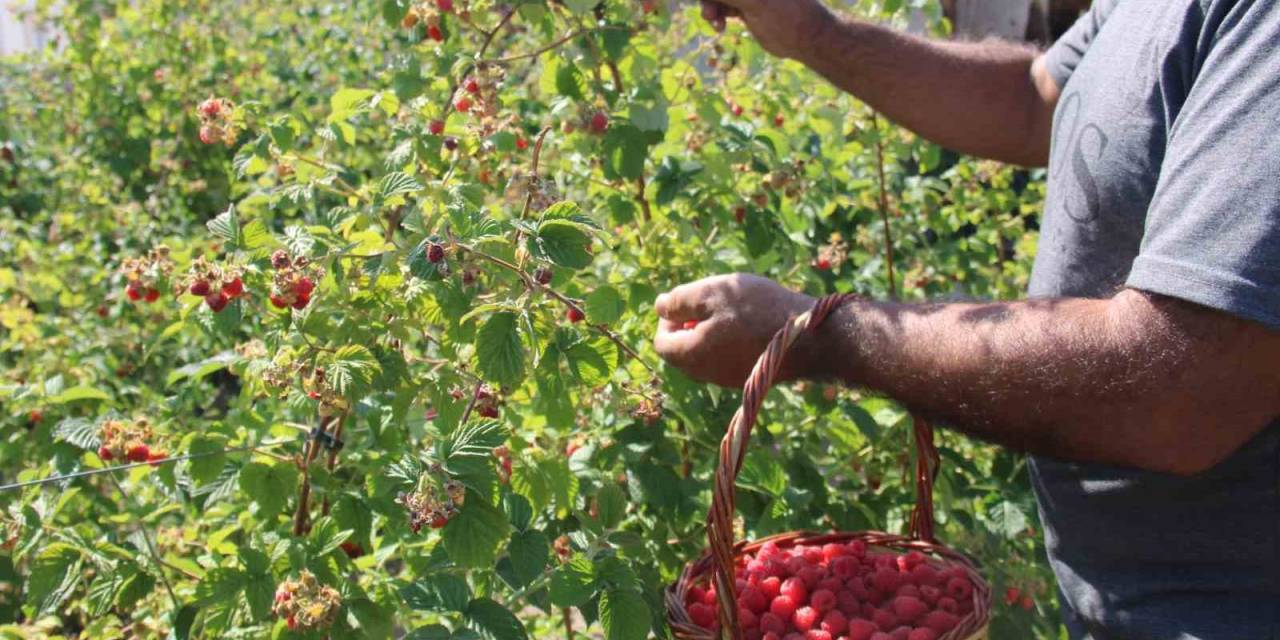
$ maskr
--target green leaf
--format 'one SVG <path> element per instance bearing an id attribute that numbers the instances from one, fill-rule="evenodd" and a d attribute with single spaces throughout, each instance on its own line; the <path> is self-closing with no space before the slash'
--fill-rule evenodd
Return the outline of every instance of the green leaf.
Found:
<path id="1" fill-rule="evenodd" d="M 194 381 L 227 367 L 241 359 L 234 351 L 225 351 L 204 360 L 174 369 L 170 372 L 166 380 L 166 386 L 170 386 L 180 380 L 188 378 Z"/>
<path id="2" fill-rule="evenodd" d="M 591 240 L 578 223 L 562 219 L 548 219 L 539 224 L 536 237 L 530 247 L 531 252 L 537 257 L 549 260 L 559 265 L 573 269 L 580 269 L 590 265 L 592 261 L 592 254 L 587 250 Z"/>
<path id="3" fill-rule="evenodd" d="M 59 422 L 54 431 L 55 440 L 67 442 L 87 451 L 96 451 L 101 444 L 98 435 L 98 425 L 82 418 L 68 418 Z"/>
<path id="4" fill-rule="evenodd" d="M 550 547 L 546 535 L 539 531 L 526 531 L 512 536 L 508 549 L 509 557 L 519 586 L 525 586 L 537 577 L 541 575 L 547 564 Z"/>
<path id="5" fill-rule="evenodd" d="M 493 565 L 497 557 L 498 552 L 510 529 L 509 524 L 504 514 L 478 497 L 469 494 L 460 514 L 449 521 L 443 532 L 444 547 L 453 563 L 472 568 L 487 568 Z"/>
<path id="6" fill-rule="evenodd" d="M 618 347 L 606 338 L 599 338 L 590 342 L 582 342 L 575 344 L 565 352 L 570 369 L 576 379 L 584 385 L 594 387 L 608 382 L 618 365 Z"/>
<path id="7" fill-rule="evenodd" d="M 468 627 L 476 631 L 486 640 L 524 640 L 527 636 L 527 632 L 519 620 L 507 609 L 498 603 L 488 598 L 479 598 L 470 603 L 464 615 L 465 622 Z"/>
<path id="8" fill-rule="evenodd" d="M 594 569 L 589 559 L 581 555 L 575 555 L 571 560 L 558 566 L 552 575 L 549 593 L 551 602 L 558 607 L 574 607 L 581 606 L 589 600 L 594 593 L 595 589 Z"/>
<path id="9" fill-rule="evenodd" d="M 525 376 L 525 352 L 520 339 L 516 315 L 510 312 L 503 312 L 492 315 L 479 330 L 476 337 L 476 353 L 478 369 L 487 379 L 505 386 L 516 386 Z"/>
<path id="10" fill-rule="evenodd" d="M 296 490 L 296 470 L 292 465 L 284 463 L 270 464 L 259 462 L 252 462 L 245 465 L 239 472 L 239 486 L 249 499 L 257 503 L 260 510 L 267 516 L 275 516 L 286 506 L 287 497 Z"/>
<path id="11" fill-rule="evenodd" d="M 408 606 L 416 610 L 431 611 L 444 611 L 464 612 L 467 608 L 472 594 L 465 580 L 457 575 L 438 573 L 399 588 L 399 594 Z"/>
<path id="12" fill-rule="evenodd" d="M 625 305 L 620 295 L 616 289 L 610 286 L 601 286 L 586 297 L 585 302 L 585 308 L 588 319 L 595 324 L 612 324 L 620 318 L 625 310 Z"/>
<path id="13" fill-rule="evenodd" d="M 46 613 L 56 611 L 74 592 L 80 580 L 82 559 L 81 553 L 71 546 L 63 543 L 54 543 L 42 550 L 33 563 L 27 583 L 26 601 L 36 606 L 39 612 Z"/>
<path id="14" fill-rule="evenodd" d="M 417 182 L 414 178 L 403 172 L 396 171 L 388 174 L 383 177 L 379 183 L 378 190 L 378 195 L 383 199 L 388 199 L 394 196 L 412 193 L 422 190 L 422 185 Z"/>
<path id="15" fill-rule="evenodd" d="M 625 517 L 627 503 L 626 498 L 621 488 L 613 483 L 607 483 L 601 489 L 596 497 L 600 522 L 607 529 L 615 528 Z"/>
<path id="16" fill-rule="evenodd" d="M 1028 520 L 1026 515 L 1019 506 L 1007 500 L 1003 500 L 992 507 L 988 514 L 989 521 L 988 528 L 993 534 L 1012 540 L 1016 538 L 1028 528 Z"/>
<path id="17" fill-rule="evenodd" d="M 89 400 L 106 401 L 110 400 L 110 396 L 101 390 L 93 387 L 85 386 L 76 386 L 67 389 L 56 395 L 49 397 L 44 401 L 48 404 L 63 404 L 80 400 Z"/>
<path id="18" fill-rule="evenodd" d="M 604 593 L 600 600 L 599 611 L 600 618 L 607 640 L 643 640 L 649 636 L 651 615 L 648 606 L 639 594 L 629 590 L 609 590 Z"/>
<path id="19" fill-rule="evenodd" d="M 216 603 L 228 603 L 238 597 L 246 581 L 244 572 L 237 569 L 222 567 L 216 567 L 206 573 L 196 586 L 194 596 L 195 604 L 204 606 Z"/>
<path id="20" fill-rule="evenodd" d="M 225 455 L 221 453 L 225 448 L 226 442 L 222 436 L 199 435 L 192 440 L 187 450 L 187 454 L 200 456 L 189 459 L 190 476 L 199 484 L 209 483 L 218 477 L 225 463 Z"/>
<path id="21" fill-rule="evenodd" d="M 309 542 L 316 556 L 323 556 L 338 549 L 340 545 L 351 537 L 353 531 L 349 529 L 342 530 L 332 517 L 324 516 L 315 522 L 309 536 Z"/>
<path id="22" fill-rule="evenodd" d="M 348 397 L 360 396 L 367 390 L 381 370 L 380 364 L 374 355 L 364 345 L 346 345 L 337 349 L 324 364 L 326 378 L 336 391 Z"/>
<path id="23" fill-rule="evenodd" d="M 643 176 L 644 167 L 648 154 L 648 142 L 643 131 L 631 124 L 618 124 L 610 127 L 605 136 L 603 146 L 606 175 L 611 178 L 637 179 Z"/>
<path id="24" fill-rule="evenodd" d="M 224 243 L 226 249 L 235 250 L 239 248 L 241 243 L 241 232 L 239 219 L 234 205 L 230 205 L 227 210 L 217 216 L 206 224 L 210 232 Z"/>

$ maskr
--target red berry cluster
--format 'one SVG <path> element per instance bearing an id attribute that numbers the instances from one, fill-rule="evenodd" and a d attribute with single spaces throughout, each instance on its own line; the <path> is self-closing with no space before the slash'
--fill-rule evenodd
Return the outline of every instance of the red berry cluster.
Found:
<path id="1" fill-rule="evenodd" d="M 271 257 L 271 262 L 274 269 L 273 288 L 270 298 L 271 305 L 282 309 L 291 307 L 297 310 L 305 309 L 311 300 L 316 281 L 323 277 L 323 271 L 303 256 L 291 257 L 287 251 L 282 249 L 274 252 Z"/>
<path id="2" fill-rule="evenodd" d="M 499 115 L 500 102 L 498 92 L 505 77 L 505 71 L 501 66 L 486 65 L 478 68 L 470 75 L 463 79 L 452 98 L 454 107 L 459 113 L 479 117 L 483 119 L 492 119 Z M 495 121 L 488 123 L 489 128 L 479 132 L 483 138 L 497 131 L 499 123 Z"/>
<path id="3" fill-rule="evenodd" d="M 426 36 L 432 40 L 439 42 L 444 40 L 444 34 L 442 30 L 444 14 L 454 13 L 454 0 L 426 0 L 412 5 L 400 24 L 407 29 L 416 27 L 420 22 L 426 25 Z M 464 9 L 460 13 L 466 20 L 468 12 Z"/>
<path id="4" fill-rule="evenodd" d="M 152 250 L 145 256 L 137 258 L 128 258 L 123 261 L 120 271 L 126 280 L 125 295 L 132 302 L 144 301 L 150 304 L 158 300 L 163 283 L 173 271 L 173 263 L 170 257 L 170 251 L 167 246 L 161 245 Z"/>
<path id="5" fill-rule="evenodd" d="M 1019 606 L 1025 610 L 1030 610 L 1034 608 L 1035 602 L 1030 593 L 1024 593 L 1017 587 L 1011 586 L 1007 588 L 1004 598 L 1005 606 Z"/>
<path id="6" fill-rule="evenodd" d="M 180 295 L 183 291 L 203 298 L 206 305 L 215 313 L 221 312 L 231 301 L 244 295 L 245 291 L 240 270 L 235 268 L 223 269 L 201 258 L 196 258 L 189 270 L 187 279 L 176 288 L 175 295 Z"/>
<path id="7" fill-rule="evenodd" d="M 820 247 L 817 258 L 813 261 L 813 266 L 820 271 L 829 271 L 840 266 L 848 260 L 848 245 L 839 232 L 834 232 L 829 237 L 828 243 Z"/>
<path id="8" fill-rule="evenodd" d="M 934 640 L 956 627 L 962 618 L 973 611 L 973 585 L 964 568 L 942 566 L 916 551 L 903 555 L 869 552 L 864 542 L 855 540 L 846 544 L 834 543 L 785 549 L 771 542 L 764 544 L 756 554 L 741 557 L 735 574 L 740 622 L 746 640 Z M 719 630 L 717 595 L 714 586 L 691 586 L 685 599 L 691 622 L 709 630 Z"/>
<path id="9" fill-rule="evenodd" d="M 500 414 L 499 407 L 501 403 L 500 399 L 486 386 L 482 386 L 476 392 L 476 401 L 474 409 L 475 413 L 482 418 L 493 419 L 499 418 Z"/>
<path id="10" fill-rule="evenodd" d="M 297 580 L 287 580 L 279 585 L 275 592 L 272 610 L 273 614 L 284 619 L 289 630 L 294 631 L 307 631 L 327 629 L 332 626 L 342 605 L 341 593 L 331 587 L 321 584 L 311 572 L 302 569 Z"/>
<path id="11" fill-rule="evenodd" d="M 105 420 L 99 428 L 98 435 L 100 446 L 96 452 L 103 461 L 111 461 L 117 459 L 135 463 L 144 462 L 156 462 L 168 456 L 164 450 L 152 450 L 149 444 L 155 437 L 149 421 L 145 418 L 139 418 L 131 422 L 116 420 Z"/>
<path id="12" fill-rule="evenodd" d="M 234 145 L 238 135 L 238 131 L 233 121 L 234 105 L 230 100 L 211 96 L 199 104 L 197 108 L 197 113 L 201 121 L 199 132 L 199 138 L 202 143 L 209 145 L 216 144 L 220 142 L 228 146 Z"/>
<path id="13" fill-rule="evenodd" d="M 440 465 L 434 464 L 420 477 L 415 490 L 408 493 L 402 492 L 397 495 L 396 501 L 407 509 L 410 521 L 410 529 L 417 534 L 425 524 L 433 529 L 442 529 L 450 519 L 458 514 L 465 501 L 465 486 L 459 482 L 448 477 Z"/>

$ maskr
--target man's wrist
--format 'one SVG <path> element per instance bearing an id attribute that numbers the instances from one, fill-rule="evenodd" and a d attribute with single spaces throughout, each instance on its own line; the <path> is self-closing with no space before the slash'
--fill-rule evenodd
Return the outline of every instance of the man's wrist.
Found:
<path id="1" fill-rule="evenodd" d="M 856 302 L 846 304 L 835 310 L 821 325 L 811 332 L 807 332 L 798 339 L 788 355 L 784 375 L 785 379 L 838 380 L 850 384 L 854 382 L 855 361 L 859 356 L 856 349 L 857 329 Z"/>
<path id="2" fill-rule="evenodd" d="M 811 67 L 823 57 L 822 52 L 827 49 L 827 44 L 843 23 L 843 19 L 839 13 L 829 8 L 821 2 L 813 1 L 810 5 L 797 30 L 798 36 L 793 47 L 785 53 L 785 57 L 796 61 Z"/>

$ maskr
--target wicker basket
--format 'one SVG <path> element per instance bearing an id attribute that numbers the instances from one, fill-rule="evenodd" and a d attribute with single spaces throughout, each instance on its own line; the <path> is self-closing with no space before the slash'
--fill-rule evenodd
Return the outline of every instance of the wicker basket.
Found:
<path id="1" fill-rule="evenodd" d="M 836 295 L 821 299 L 811 311 L 794 319 L 778 331 L 755 366 L 744 387 L 742 405 L 735 414 L 722 441 L 711 508 L 707 518 L 708 552 L 685 568 L 679 580 L 666 591 L 667 618 L 674 636 L 683 640 L 717 640 L 717 635 L 733 640 L 744 638 L 738 623 L 738 604 L 734 586 L 737 559 L 771 542 L 780 547 L 863 541 L 869 549 L 903 554 L 915 551 L 925 554 L 928 562 L 938 568 L 961 568 L 972 584 L 972 611 L 964 616 L 952 630 L 940 636 L 938 640 L 986 640 L 991 598 L 990 589 L 969 557 L 936 542 L 933 533 L 932 489 L 939 462 L 930 423 L 916 416 L 914 431 L 917 454 L 917 499 L 911 520 L 911 536 L 902 536 L 879 532 L 853 532 L 831 533 L 791 532 L 748 543 L 734 540 L 735 485 L 763 400 L 777 376 L 787 351 L 806 332 L 814 330 L 838 307 L 852 297 Z M 715 632 L 693 624 L 685 605 L 691 587 L 709 582 L 715 586 L 719 608 L 720 632 Z"/>

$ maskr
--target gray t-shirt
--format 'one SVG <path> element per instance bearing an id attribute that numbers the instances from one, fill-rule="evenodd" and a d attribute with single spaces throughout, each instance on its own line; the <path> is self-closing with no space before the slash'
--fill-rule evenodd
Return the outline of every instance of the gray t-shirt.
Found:
<path id="1" fill-rule="evenodd" d="M 1063 91 L 1054 119 L 1048 190 L 1039 249 L 1031 284 L 1031 297 L 1107 297 L 1124 286 L 1181 298 L 1280 329 L 1280 3 L 1267 0 L 1095 0 L 1093 8 L 1046 54 L 1048 69 Z M 1034 457 L 1030 467 L 1045 527 L 1046 544 L 1060 587 L 1072 638 L 1248 640 L 1280 638 L 1280 420 L 1215 469 L 1190 478 Z"/>

